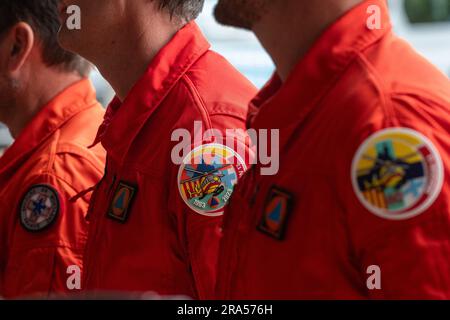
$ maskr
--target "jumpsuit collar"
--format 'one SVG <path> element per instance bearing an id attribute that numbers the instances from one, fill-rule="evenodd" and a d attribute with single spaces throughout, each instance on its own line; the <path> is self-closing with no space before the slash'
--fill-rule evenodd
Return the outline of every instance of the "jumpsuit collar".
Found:
<path id="1" fill-rule="evenodd" d="M 116 96 L 109 106 L 103 123 L 98 132 L 94 145 L 101 142 L 110 157 L 122 165 L 132 143 L 145 124 L 171 90 L 179 80 L 190 68 L 195 62 L 209 50 L 210 45 L 195 22 L 191 22 L 181 29 L 171 40 L 155 57 L 150 63 L 144 74 L 131 90 L 122 103 Z"/>
<path id="2" fill-rule="evenodd" d="M 45 105 L 40 110 L 26 126 L 0 159 L 0 175 L 7 171 L 23 159 L 44 142 L 57 130 L 75 115 L 83 111 L 92 107 L 96 102 L 96 93 L 94 88 L 89 79 L 83 79 L 71 85 L 61 92 Z"/>
<path id="3" fill-rule="evenodd" d="M 257 129 L 277 129 L 291 127 L 297 127 L 305 120 L 307 116 L 339 79 L 339 77 L 356 57 L 364 50 L 377 42 L 392 30 L 388 8 L 386 0 L 366 0 L 356 6 L 331 25 L 320 37 L 309 51 L 299 62 L 284 84 L 276 73 L 251 103 L 251 109 L 256 110 L 249 118 L 248 126 Z M 367 25 L 370 15 L 367 8 L 373 4 L 381 9 L 380 14 L 381 28 L 370 30 Z"/>

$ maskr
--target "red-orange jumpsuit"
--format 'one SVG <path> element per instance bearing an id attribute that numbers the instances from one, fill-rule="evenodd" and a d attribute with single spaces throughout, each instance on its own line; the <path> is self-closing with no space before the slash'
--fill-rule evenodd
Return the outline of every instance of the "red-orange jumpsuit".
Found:
<path id="1" fill-rule="evenodd" d="M 151 62 L 145 73 L 122 103 L 117 98 L 110 106 L 98 136 L 108 153 L 106 173 L 94 194 L 89 216 L 91 224 L 85 259 L 86 269 L 84 287 L 88 293 L 144 291 L 152 291 L 162 295 L 183 295 L 195 298 L 209 298 L 213 296 L 218 248 L 223 209 L 235 184 L 245 170 L 245 161 L 236 161 L 237 166 L 219 167 L 206 158 L 195 166 L 186 166 L 176 163 L 171 154 L 178 144 L 171 136 L 179 129 L 186 129 L 194 140 L 196 121 L 205 133 L 209 129 L 218 129 L 225 138 L 226 129 L 245 129 L 248 104 L 257 90 L 222 57 L 210 50 L 210 46 L 195 23 L 192 22 L 179 31 Z M 223 160 L 223 154 L 234 153 L 219 146 L 210 150 Z M 204 136 L 198 142 L 208 144 L 215 142 Z M 193 152 L 200 159 L 203 153 Z M 192 147 L 200 147 L 193 140 Z M 238 135 L 233 135 L 243 144 Z"/>
<path id="2" fill-rule="evenodd" d="M 228 299 L 255 299 L 428 298 L 450 299 L 450 83 L 448 78 L 414 51 L 410 45 L 393 34 L 386 1 L 373 0 L 362 2 L 330 26 L 301 60 L 284 83 L 275 77 L 254 101 L 253 106 L 258 109 L 250 127 L 257 129 L 280 129 L 280 171 L 275 176 L 260 176 L 261 166 L 256 166 L 241 180 L 225 213 L 224 237 L 219 260 L 218 297 Z M 373 22 L 380 18 L 380 28 Z"/>
<path id="3" fill-rule="evenodd" d="M 88 193 L 74 202 L 68 200 L 96 184 L 102 176 L 106 152 L 99 146 L 92 149 L 88 149 L 103 118 L 104 110 L 96 100 L 95 91 L 89 80 L 82 80 L 66 89 L 44 106 L 19 135 L 13 144 L 0 159 L 0 295 L 7 298 L 28 297 L 46 298 L 51 294 L 63 294 L 76 293 L 79 281 L 71 276 L 81 278 L 82 264 L 82 256 L 87 236 L 87 223 L 85 218 L 90 197 Z M 80 269 L 71 269 L 75 265 Z"/>

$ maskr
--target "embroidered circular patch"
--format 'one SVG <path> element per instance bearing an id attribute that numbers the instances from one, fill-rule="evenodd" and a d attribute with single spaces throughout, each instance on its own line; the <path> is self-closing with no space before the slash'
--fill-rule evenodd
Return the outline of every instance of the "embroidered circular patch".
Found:
<path id="1" fill-rule="evenodd" d="M 59 213 L 60 205 L 58 194 L 52 187 L 45 185 L 35 185 L 30 188 L 22 200 L 20 210 L 20 219 L 22 225 L 27 231 L 34 232 L 42 231 L 51 225 L 56 219 Z"/>
<path id="2" fill-rule="evenodd" d="M 397 220 L 407 219 L 418 215 L 431 206 L 441 191 L 443 180 L 443 166 L 441 158 L 437 150 L 431 142 L 421 134 L 413 130 L 404 128 L 389 128 L 376 133 L 368 138 L 358 150 L 353 161 L 352 170 L 353 187 L 359 199 L 366 208 L 376 215 L 386 219 Z"/>
<path id="3" fill-rule="evenodd" d="M 207 144 L 196 148 L 187 155 L 179 169 L 178 178 L 179 191 L 183 200 L 191 209 L 200 214 L 208 216 L 219 216 L 223 214 L 224 208 L 228 202 L 239 179 L 245 172 L 247 168 L 242 158 L 232 149 L 220 144 Z"/>

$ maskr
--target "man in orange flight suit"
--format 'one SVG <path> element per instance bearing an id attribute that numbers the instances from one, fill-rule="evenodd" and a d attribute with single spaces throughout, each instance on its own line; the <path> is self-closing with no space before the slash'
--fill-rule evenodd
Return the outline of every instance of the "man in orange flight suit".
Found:
<path id="1" fill-rule="evenodd" d="M 62 46 L 80 54 L 96 64 L 118 94 L 109 107 L 97 139 L 107 150 L 106 174 L 96 189 L 89 212 L 90 232 L 85 258 L 85 275 L 84 288 L 90 292 L 135 292 L 152 291 L 162 295 L 182 295 L 202 299 L 212 297 L 215 285 L 216 265 L 223 209 L 227 203 L 235 184 L 246 170 L 246 149 L 233 146 L 237 140 L 243 146 L 245 142 L 238 132 L 226 135 L 226 129 L 244 129 L 248 103 L 257 90 L 222 57 L 210 50 L 210 45 L 193 20 L 201 10 L 204 1 L 193 0 L 121 1 L 97 1 L 80 0 L 69 2 L 80 7 L 83 13 L 83 29 L 74 31 L 63 29 L 59 35 Z M 182 148 L 186 162 L 175 160 Z M 191 146 L 198 147 L 204 142 L 204 148 L 189 150 Z M 232 146 L 224 142 L 225 137 L 234 142 Z M 97 19 L 99 11 L 104 19 Z M 199 138 L 195 140 L 194 131 Z"/>
<path id="2" fill-rule="evenodd" d="M 450 83 L 448 78 L 414 51 L 408 44 L 393 34 L 387 4 L 382 0 L 317 0 L 313 1 L 221 0 L 216 8 L 216 16 L 221 22 L 252 29 L 275 61 L 278 72 L 253 102 L 255 115 L 249 118 L 253 129 L 280 129 L 280 170 L 276 176 L 262 176 L 258 164 L 241 180 L 225 213 L 223 245 L 220 252 L 218 282 L 218 297 L 228 299 L 362 299 L 367 298 L 400 299 L 427 298 L 450 299 Z"/>
<path id="3" fill-rule="evenodd" d="M 36 297 L 45 298 L 53 294 L 68 294 L 79 289 L 82 255 L 87 236 L 87 223 L 85 217 L 90 196 L 80 194 L 77 199 L 69 200 L 96 184 L 102 175 L 105 157 L 104 151 L 99 147 L 88 150 L 89 146 L 103 117 L 104 111 L 97 101 L 95 91 L 87 77 L 91 66 L 79 57 L 64 51 L 57 44 L 56 37 L 59 26 L 57 0 L 47 1 L 33 1 L 2 0 L 0 6 L 0 120 L 8 126 L 15 140 L 13 144 L 0 159 L 0 295 L 7 298 L 26 297 Z"/>

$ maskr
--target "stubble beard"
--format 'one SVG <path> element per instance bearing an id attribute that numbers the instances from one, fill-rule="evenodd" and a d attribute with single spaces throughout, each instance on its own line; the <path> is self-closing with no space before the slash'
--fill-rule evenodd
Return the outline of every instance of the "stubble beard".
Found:
<path id="1" fill-rule="evenodd" d="M 16 99 L 15 99 L 19 85 L 18 80 L 14 79 L 7 78 L 0 76 L 0 87 L 3 93 L 0 96 L 0 121 L 4 122 L 12 116 L 12 112 L 16 109 L 15 104 L 16 106 Z"/>
<path id="2" fill-rule="evenodd" d="M 221 24 L 240 28 L 248 30 L 253 30 L 255 24 L 260 21 L 263 16 L 267 11 L 268 4 L 272 0 L 219 0 L 219 1 L 215 8 L 214 13 L 216 20 Z"/>

